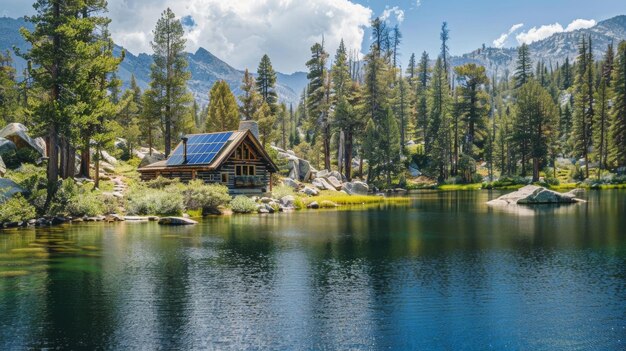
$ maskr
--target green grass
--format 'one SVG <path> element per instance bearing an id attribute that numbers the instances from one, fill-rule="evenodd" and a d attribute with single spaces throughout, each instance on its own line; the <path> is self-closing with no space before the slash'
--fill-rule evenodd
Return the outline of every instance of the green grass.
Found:
<path id="1" fill-rule="evenodd" d="M 447 184 L 439 185 L 437 188 L 438 190 L 447 191 L 472 190 L 479 190 L 483 187 L 481 183 L 473 183 L 471 184 Z"/>
<path id="2" fill-rule="evenodd" d="M 368 204 L 391 203 L 407 203 L 411 200 L 406 197 L 388 197 L 368 195 L 350 195 L 342 193 L 329 191 L 322 191 L 318 196 L 308 197 L 302 197 L 302 200 L 306 206 L 315 200 L 320 204 L 325 201 L 330 201 L 339 205 L 361 205 Z"/>

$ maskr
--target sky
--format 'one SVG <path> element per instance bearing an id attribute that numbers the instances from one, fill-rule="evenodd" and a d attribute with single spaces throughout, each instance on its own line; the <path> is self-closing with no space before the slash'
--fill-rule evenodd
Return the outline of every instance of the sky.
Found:
<path id="1" fill-rule="evenodd" d="M 169 6 L 182 21 L 186 30 L 187 50 L 193 52 L 201 46 L 236 68 L 255 70 L 262 55 L 268 54 L 276 70 L 285 73 L 305 70 L 305 64 L 310 54 L 310 46 L 323 39 L 332 57 L 342 38 L 350 50 L 362 53 L 366 52 L 370 42 L 369 20 L 378 16 L 387 20 L 390 26 L 398 25 L 403 35 L 400 63 L 406 64 L 411 53 L 418 55 L 425 50 L 434 58 L 439 52 L 439 33 L 442 22 L 447 21 L 450 31 L 450 50 L 452 54 L 464 54 L 482 46 L 509 47 L 542 39 L 554 33 L 590 27 L 600 21 L 619 15 L 626 15 L 626 0 L 403 0 L 391 1 L 365 0 L 108 0 L 111 33 L 115 42 L 135 54 L 151 51 L 152 30 L 161 12 Z M 18 17 L 33 13 L 32 0 L 0 0 L 0 16 Z"/>

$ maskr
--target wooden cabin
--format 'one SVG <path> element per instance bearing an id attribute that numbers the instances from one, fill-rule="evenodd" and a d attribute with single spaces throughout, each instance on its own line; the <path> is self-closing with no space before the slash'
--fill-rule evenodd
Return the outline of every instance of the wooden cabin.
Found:
<path id="1" fill-rule="evenodd" d="M 183 182 L 188 182 L 195 179 L 200 179 L 207 183 L 218 183 L 227 186 L 231 194 L 259 194 L 271 191 L 271 174 L 278 172 L 278 168 L 267 153 L 252 130 L 245 129 L 236 131 L 186 135 L 174 150 L 168 160 L 160 161 L 138 169 L 142 180 L 146 181 L 154 179 L 160 176 L 172 179 L 177 177 Z"/>

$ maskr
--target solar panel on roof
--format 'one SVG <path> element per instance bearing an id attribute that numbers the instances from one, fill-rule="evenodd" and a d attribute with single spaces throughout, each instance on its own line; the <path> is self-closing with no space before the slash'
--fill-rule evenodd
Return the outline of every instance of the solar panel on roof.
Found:
<path id="1" fill-rule="evenodd" d="M 167 166 L 172 166 L 185 164 L 190 165 L 207 164 L 211 163 L 216 156 L 226 143 L 233 133 L 232 130 L 231 132 L 227 132 L 207 134 L 189 135 L 187 142 L 187 162 L 184 164 L 184 144 L 180 143 L 167 161 Z"/>

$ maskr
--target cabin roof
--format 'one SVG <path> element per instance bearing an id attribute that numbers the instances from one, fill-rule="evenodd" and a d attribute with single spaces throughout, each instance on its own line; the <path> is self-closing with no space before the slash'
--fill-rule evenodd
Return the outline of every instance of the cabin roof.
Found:
<path id="1" fill-rule="evenodd" d="M 227 133 L 233 133 L 228 138 L 221 146 L 214 157 L 207 163 L 183 164 L 168 164 L 177 149 L 184 147 L 182 142 L 179 143 L 168 160 L 159 161 L 148 165 L 138 169 L 140 171 L 173 170 L 174 169 L 189 169 L 214 170 L 219 168 L 234 152 L 239 145 L 245 140 L 249 140 L 268 164 L 270 172 L 277 172 L 278 168 L 256 137 L 248 130 L 240 131 L 232 131 Z M 227 132 L 221 132 L 217 133 L 212 133 L 190 134 L 186 136 L 212 136 L 225 133 Z"/>

